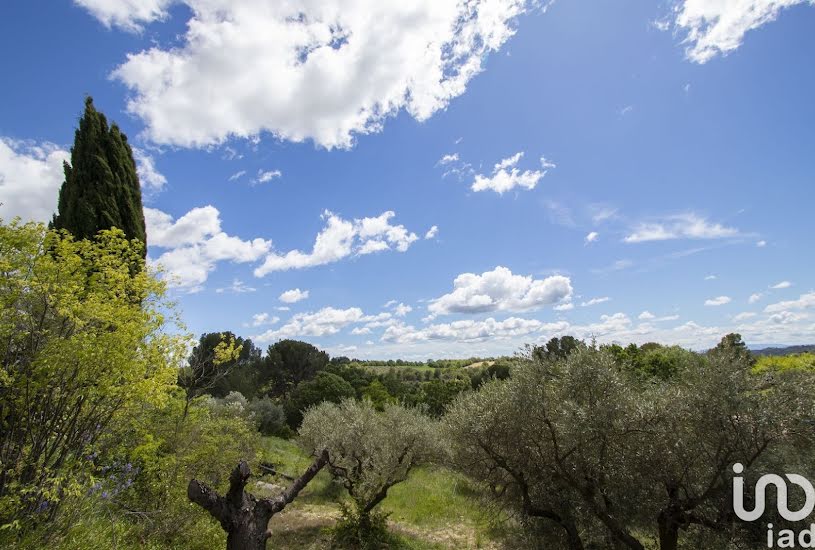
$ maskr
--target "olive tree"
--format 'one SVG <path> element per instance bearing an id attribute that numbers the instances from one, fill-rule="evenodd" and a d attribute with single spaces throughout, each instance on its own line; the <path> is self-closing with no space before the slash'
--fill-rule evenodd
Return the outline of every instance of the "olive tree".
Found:
<path id="1" fill-rule="evenodd" d="M 302 444 L 314 454 L 325 448 L 328 452 L 327 470 L 347 489 L 353 503 L 355 520 L 363 533 L 371 526 L 371 513 L 386 497 L 390 488 L 406 479 L 414 467 L 432 460 L 437 454 L 435 423 L 416 409 L 396 404 L 385 404 L 383 412 L 378 412 L 370 402 L 349 400 L 337 404 L 326 402 L 307 410 L 299 431 Z"/>
<path id="2" fill-rule="evenodd" d="M 548 534 L 573 550 L 595 545 L 642 550 L 656 540 L 662 550 L 677 549 L 683 534 L 694 535 L 702 530 L 710 536 L 728 538 L 741 537 L 743 529 L 732 516 L 729 495 L 733 463 L 739 462 L 756 471 L 771 463 L 784 466 L 789 445 L 808 446 L 809 429 L 804 421 L 812 411 L 811 385 L 806 380 L 788 381 L 777 378 L 769 382 L 752 374 L 744 355 L 722 351 L 702 356 L 685 351 L 672 379 L 644 379 L 615 362 L 612 352 L 582 345 L 564 358 L 529 357 L 507 381 L 491 381 L 481 391 L 461 396 L 444 419 L 444 432 L 451 443 L 450 454 L 453 464 L 490 487 L 495 498 L 538 524 Z"/>

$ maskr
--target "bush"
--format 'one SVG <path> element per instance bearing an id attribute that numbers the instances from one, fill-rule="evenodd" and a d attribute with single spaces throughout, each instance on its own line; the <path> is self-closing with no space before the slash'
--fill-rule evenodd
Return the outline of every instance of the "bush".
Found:
<path id="1" fill-rule="evenodd" d="M 286 404 L 286 413 L 288 425 L 294 430 L 299 426 L 303 418 L 303 412 L 308 408 L 323 402 L 339 403 L 344 399 L 356 397 L 356 393 L 353 387 L 345 380 L 339 376 L 326 372 L 320 372 L 311 380 L 303 381 L 295 388 Z"/>
<path id="2" fill-rule="evenodd" d="M 293 433 L 286 423 L 286 416 L 284 407 L 271 398 L 265 397 L 266 398 L 256 399 L 250 402 L 248 408 L 252 419 L 256 427 L 260 433 L 267 436 L 290 437 Z"/>

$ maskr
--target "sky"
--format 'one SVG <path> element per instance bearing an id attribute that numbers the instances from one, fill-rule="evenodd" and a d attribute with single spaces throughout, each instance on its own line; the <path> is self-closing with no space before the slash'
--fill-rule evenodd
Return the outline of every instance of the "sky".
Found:
<path id="1" fill-rule="evenodd" d="M 50 220 L 85 96 L 121 127 L 134 147 L 145 204 L 150 264 L 160 268 L 190 332 L 231 331 L 264 347 L 286 337 L 308 341 L 338 356 L 415 359 L 501 355 L 566 334 L 604 342 L 659 342 L 703 350 L 735 330 L 752 346 L 815 343 L 815 285 L 812 235 L 815 228 L 815 2 L 807 0 L 627 0 L 622 2 L 493 0 L 290 0 L 11 0 L 0 7 L 0 70 L 4 76 L 0 113 L 0 219 Z"/>

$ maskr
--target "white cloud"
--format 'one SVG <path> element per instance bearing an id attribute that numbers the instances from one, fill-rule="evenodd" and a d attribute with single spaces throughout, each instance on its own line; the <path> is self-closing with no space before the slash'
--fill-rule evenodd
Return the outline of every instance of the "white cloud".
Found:
<path id="1" fill-rule="evenodd" d="M 307 299 L 309 296 L 309 290 L 302 291 L 298 288 L 294 288 L 286 291 L 280 294 L 279 300 L 285 303 L 296 303 L 303 300 Z"/>
<path id="2" fill-rule="evenodd" d="M 25 221 L 31 220 L 44 222 L 49 221 L 56 209 L 59 189 L 64 179 L 63 162 L 70 160 L 70 153 L 49 142 L 36 143 L 29 141 L 20 141 L 0 136 L 0 204 L 0 217 L 8 220 L 18 215 Z"/>
<path id="3" fill-rule="evenodd" d="M 514 155 L 502 160 L 494 166 L 492 173 L 488 176 L 477 173 L 470 189 L 476 192 L 490 190 L 502 194 L 516 187 L 520 187 L 529 190 L 534 189 L 537 184 L 546 174 L 548 169 L 555 166 L 542 159 L 546 164 L 544 170 L 526 170 L 522 172 L 517 168 L 517 164 L 523 156 L 524 152 L 519 152 Z"/>
<path id="4" fill-rule="evenodd" d="M 227 292 L 232 293 L 249 293 L 254 292 L 258 289 L 249 286 L 239 279 L 234 279 L 232 283 L 229 287 L 217 288 L 215 293 L 223 293 Z"/>
<path id="5" fill-rule="evenodd" d="M 743 312 L 734 316 L 733 319 L 734 321 L 739 322 L 755 317 L 757 314 L 753 312 Z"/>
<path id="6" fill-rule="evenodd" d="M 268 342 L 284 338 L 305 337 L 319 337 L 336 334 L 346 326 L 360 321 L 364 316 L 362 309 L 355 307 L 344 309 L 338 309 L 331 307 L 327 307 L 315 312 L 295 314 L 291 319 L 278 329 L 267 331 L 252 338 L 259 342 Z"/>
<path id="7" fill-rule="evenodd" d="M 587 307 L 607 302 L 611 299 L 608 297 L 597 297 L 581 303 L 581 307 Z"/>
<path id="8" fill-rule="evenodd" d="M 789 281 L 782 281 L 770 287 L 773 289 L 786 289 L 791 287 L 792 283 Z"/>
<path id="9" fill-rule="evenodd" d="M 717 278 L 717 276 L 712 274 L 710 275 L 705 276 L 704 280 L 716 280 Z"/>
<path id="10" fill-rule="evenodd" d="M 253 184 L 259 184 L 266 183 L 276 178 L 282 177 L 282 172 L 278 169 L 265 171 L 259 168 L 256 177 L 252 181 Z"/>
<path id="11" fill-rule="evenodd" d="M 712 298 L 705 301 L 704 304 L 706 306 L 719 306 L 727 304 L 731 302 L 731 298 L 727 296 L 717 296 L 719 297 Z"/>
<path id="12" fill-rule="evenodd" d="M 800 4 L 815 4 L 812 0 L 683 0 L 676 5 L 675 25 L 678 30 L 685 35 L 684 41 L 687 45 L 686 54 L 689 59 L 697 63 L 705 63 L 717 55 L 725 55 L 735 50 L 741 45 L 746 33 L 776 19 L 783 9 Z"/>
<path id="13" fill-rule="evenodd" d="M 404 110 L 420 122 L 427 119 L 465 91 L 470 80 L 481 71 L 486 55 L 499 49 L 514 33 L 514 19 L 536 3 L 523 0 L 419 0 L 411 2 L 382 2 L 378 0 L 358 0 L 351 2 L 270 2 L 263 0 L 180 0 L 191 9 L 181 44 L 134 53 L 112 74 L 134 91 L 127 110 L 145 120 L 148 135 L 154 142 L 199 147 L 220 143 L 231 137 L 249 138 L 264 131 L 291 142 L 311 139 L 323 147 L 351 147 L 355 135 L 381 131 L 386 119 Z M 139 1 L 79 0 L 101 21 L 131 29 L 164 16 L 167 2 L 153 0 L 131 12 Z"/>
<path id="14" fill-rule="evenodd" d="M 441 157 L 437 164 L 442 165 L 453 163 L 459 161 L 459 156 L 457 152 L 452 154 L 446 154 Z"/>
<path id="15" fill-rule="evenodd" d="M 553 306 L 554 311 L 569 311 L 574 309 L 574 304 L 571 302 L 567 302 Z"/>
<path id="16" fill-rule="evenodd" d="M 638 319 L 643 320 L 651 320 L 655 319 L 656 316 L 646 310 L 639 314 Z"/>
<path id="17" fill-rule="evenodd" d="M 271 272 L 305 268 L 332 263 L 355 254 L 362 255 L 387 250 L 396 250 L 404 253 L 418 238 L 416 234 L 408 231 L 403 225 L 392 225 L 389 220 L 396 215 L 393 211 L 388 211 L 377 217 L 357 219 L 351 221 L 345 220 L 329 211 L 325 211 L 322 216 L 326 221 L 326 225 L 316 238 L 312 251 L 308 253 L 296 249 L 283 254 L 273 252 L 266 257 L 264 263 L 253 271 L 257 277 L 261 277 Z"/>
<path id="18" fill-rule="evenodd" d="M 763 293 L 754 293 L 749 296 L 748 301 L 749 304 L 753 304 L 757 302 L 763 297 Z"/>
<path id="19" fill-rule="evenodd" d="M 166 8 L 176 0 L 74 0 L 74 3 L 86 9 L 107 27 L 115 26 L 131 32 L 138 32 L 142 30 L 144 24 L 163 19 L 167 16 Z"/>
<path id="20" fill-rule="evenodd" d="M 500 311 L 524 311 L 536 309 L 566 300 L 572 295 L 572 286 L 569 278 L 561 275 L 551 276 L 541 280 L 536 280 L 529 276 L 515 275 L 507 268 L 499 266 L 493 270 L 480 275 L 469 273 L 460 274 L 455 278 L 452 292 L 431 301 L 428 310 L 432 315 L 441 315 L 453 313 L 476 313 Z"/>
<path id="21" fill-rule="evenodd" d="M 245 240 L 227 234 L 221 230 L 219 210 L 211 206 L 195 208 L 177 220 L 165 212 L 151 208 L 144 208 L 149 246 L 168 249 L 153 262 L 164 268 L 170 286 L 177 287 L 193 292 L 201 290 L 209 275 L 219 261 L 227 261 L 242 263 L 257 261 L 269 252 L 272 242 L 260 238 Z"/>
<path id="22" fill-rule="evenodd" d="M 625 237 L 624 241 L 628 243 L 635 243 L 676 239 L 718 239 L 739 236 L 739 230 L 724 226 L 718 223 L 709 222 L 704 218 L 692 213 L 686 213 L 670 216 L 661 221 L 640 223 L 632 233 Z"/>
<path id="23" fill-rule="evenodd" d="M 806 309 L 815 307 L 815 292 L 808 292 L 810 293 L 802 294 L 797 300 L 783 301 L 766 306 L 764 311 L 768 313 L 776 313 L 787 310 L 793 310 Z"/>
<path id="24" fill-rule="evenodd" d="M 596 241 L 599 237 L 599 233 L 594 231 L 593 231 L 589 233 L 588 233 L 585 238 L 585 244 L 589 244 Z"/>
<path id="25" fill-rule="evenodd" d="M 534 319 L 524 319 L 512 317 L 499 322 L 491 317 L 481 321 L 471 320 L 463 320 L 442 324 L 435 324 L 419 329 L 412 326 L 402 325 L 393 325 L 387 328 L 380 339 L 384 342 L 399 343 L 408 343 L 432 340 L 469 341 L 476 341 L 511 338 L 523 336 L 538 332 L 545 326 L 542 322 Z"/>
<path id="26" fill-rule="evenodd" d="M 398 317 L 404 317 L 414 309 L 411 306 L 400 303 L 394 307 L 394 314 Z"/>
<path id="27" fill-rule="evenodd" d="M 764 240 L 761 240 L 756 243 L 756 245 L 757 247 L 762 248 L 766 246 L 767 244 L 768 243 Z"/>
<path id="28" fill-rule="evenodd" d="M 228 179 L 228 181 L 234 181 L 239 179 L 245 175 L 246 174 L 246 170 L 241 170 L 232 174 Z"/>
<path id="29" fill-rule="evenodd" d="M 157 170 L 153 157 L 148 153 L 141 149 L 133 147 L 132 149 L 135 162 L 137 166 L 137 172 L 142 189 L 149 191 L 158 191 L 162 190 L 167 181 L 166 177 Z"/>
<path id="30" fill-rule="evenodd" d="M 268 313 L 264 312 L 262 313 L 257 313 L 252 316 L 252 320 L 249 326 L 254 327 L 258 327 L 268 325 L 276 324 L 280 320 L 278 316 L 271 317 Z"/>
<path id="31" fill-rule="evenodd" d="M 436 237 L 438 233 L 438 226 L 434 225 L 426 232 L 426 233 L 424 237 L 426 239 L 432 239 Z"/>

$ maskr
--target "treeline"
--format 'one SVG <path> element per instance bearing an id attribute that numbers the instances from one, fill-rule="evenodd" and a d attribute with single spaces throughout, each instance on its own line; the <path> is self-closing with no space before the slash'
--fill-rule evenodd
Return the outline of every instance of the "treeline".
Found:
<path id="1" fill-rule="evenodd" d="M 179 376 L 179 385 L 185 390 L 188 402 L 202 396 L 211 397 L 213 405 L 243 410 L 264 435 L 291 437 L 299 427 L 304 410 L 325 401 L 339 403 L 345 399 L 369 400 L 378 411 L 391 402 L 420 408 L 432 417 L 439 417 L 460 392 L 477 388 L 491 378 L 506 379 L 509 375 L 511 360 L 503 359 L 478 368 L 459 369 L 477 362 L 471 359 L 434 361 L 435 368 L 421 370 L 401 367 L 412 366 L 411 362 L 398 360 L 388 369 L 387 363 L 352 360 L 346 357 L 331 357 L 325 352 L 306 342 L 286 339 L 272 344 L 264 352 L 251 341 L 227 331 L 202 334 Z M 232 354 L 223 358 L 227 349 Z M 430 362 L 417 365 L 429 366 Z"/>

